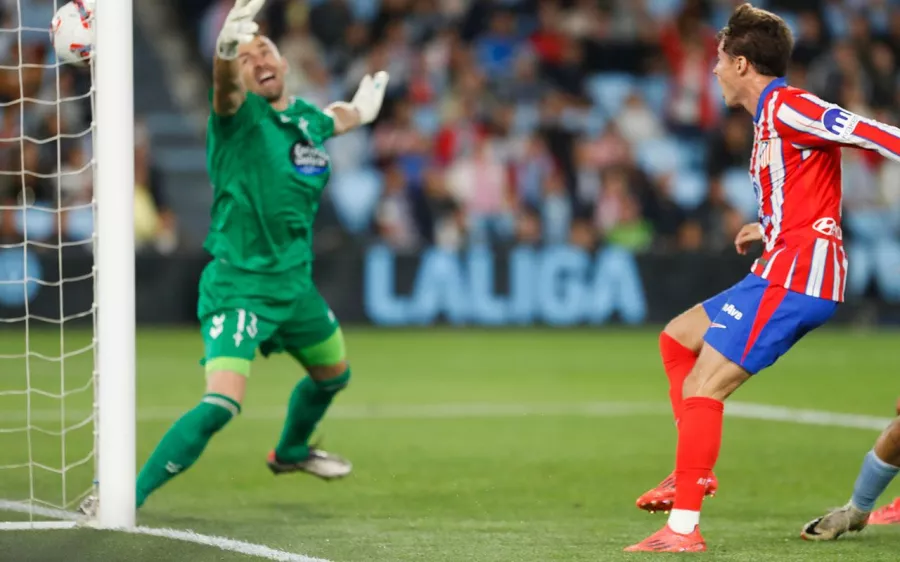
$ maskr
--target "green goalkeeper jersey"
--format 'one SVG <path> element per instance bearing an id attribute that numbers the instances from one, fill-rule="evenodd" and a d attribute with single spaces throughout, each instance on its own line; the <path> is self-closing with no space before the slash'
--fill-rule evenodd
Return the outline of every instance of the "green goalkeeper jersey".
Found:
<path id="1" fill-rule="evenodd" d="M 334 120 L 317 108 L 301 100 L 292 99 L 286 111 L 275 111 L 264 98 L 248 92 L 246 100 L 233 116 L 210 115 L 207 136 L 207 166 L 214 192 L 210 229 L 203 247 L 216 258 L 239 270 L 265 274 L 277 274 L 309 266 L 313 258 L 312 247 L 313 225 L 318 209 L 321 194 L 330 176 L 330 160 L 322 144 L 334 134 Z"/>

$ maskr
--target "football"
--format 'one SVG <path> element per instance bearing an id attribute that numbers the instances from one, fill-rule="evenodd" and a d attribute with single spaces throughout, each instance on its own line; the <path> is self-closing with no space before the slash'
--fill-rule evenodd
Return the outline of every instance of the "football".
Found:
<path id="1" fill-rule="evenodd" d="M 58 9 L 51 22 L 50 31 L 51 40 L 59 62 L 64 64 L 87 65 L 93 52 L 94 38 L 93 15 L 93 2 L 82 0 L 72 0 Z"/>

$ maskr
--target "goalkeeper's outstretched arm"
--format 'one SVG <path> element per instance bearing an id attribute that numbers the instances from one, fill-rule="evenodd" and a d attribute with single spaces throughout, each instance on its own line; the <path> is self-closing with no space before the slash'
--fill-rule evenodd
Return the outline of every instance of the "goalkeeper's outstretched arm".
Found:
<path id="1" fill-rule="evenodd" d="M 217 40 L 213 72 L 213 110 L 219 116 L 229 116 L 235 114 L 246 99 L 246 90 L 241 81 L 238 57 L 238 48 L 240 44 L 252 41 L 258 31 L 258 26 L 253 20 L 264 4 L 266 0 L 236 0 L 235 5 L 227 16 Z"/>
<path id="2" fill-rule="evenodd" d="M 388 72 L 380 71 L 373 76 L 365 75 L 358 89 L 351 102 L 338 101 L 331 104 L 323 111 L 334 119 L 334 134 L 338 135 L 349 131 L 359 126 L 369 124 L 377 118 L 382 106 L 389 77 Z"/>
<path id="3" fill-rule="evenodd" d="M 222 59 L 217 55 L 214 61 L 213 76 L 213 111 L 220 116 L 229 116 L 235 114 L 242 104 L 246 96 L 246 91 L 241 82 L 239 74 L 237 60 Z"/>

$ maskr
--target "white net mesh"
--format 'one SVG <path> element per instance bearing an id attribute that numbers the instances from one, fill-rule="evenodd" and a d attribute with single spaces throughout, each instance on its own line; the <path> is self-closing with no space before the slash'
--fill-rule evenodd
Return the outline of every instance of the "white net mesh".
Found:
<path id="1" fill-rule="evenodd" d="M 41 506 L 70 510 L 91 490 L 94 472 L 95 313 L 93 252 L 95 207 L 93 193 L 93 92 L 90 69 L 58 65 L 49 39 L 48 26 L 62 0 L 0 0 L 0 503 L 0 507 Z M 0 513 L 0 520 L 41 519 L 28 508 L 24 514 Z"/>

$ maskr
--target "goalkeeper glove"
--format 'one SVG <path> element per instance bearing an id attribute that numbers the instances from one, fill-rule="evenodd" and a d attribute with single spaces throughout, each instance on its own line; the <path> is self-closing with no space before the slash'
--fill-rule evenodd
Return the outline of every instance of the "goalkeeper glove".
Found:
<path id="1" fill-rule="evenodd" d="M 234 60 L 237 56 L 237 51 L 240 44 L 252 41 L 258 30 L 258 24 L 253 21 L 255 17 L 264 5 L 265 0 L 236 0 L 234 7 L 228 14 L 218 37 L 216 45 L 216 53 L 219 58 L 225 60 Z"/>
<path id="2" fill-rule="evenodd" d="M 385 71 L 379 71 L 373 76 L 366 74 L 362 80 L 358 89 L 352 100 L 350 105 L 358 111 L 362 125 L 366 125 L 374 121 L 377 117 L 381 109 L 390 75 Z"/>

